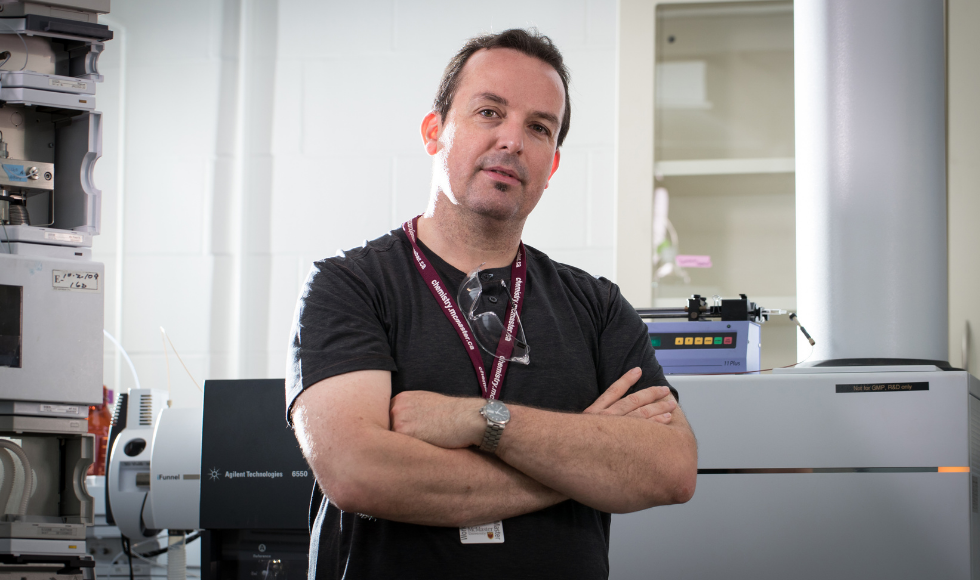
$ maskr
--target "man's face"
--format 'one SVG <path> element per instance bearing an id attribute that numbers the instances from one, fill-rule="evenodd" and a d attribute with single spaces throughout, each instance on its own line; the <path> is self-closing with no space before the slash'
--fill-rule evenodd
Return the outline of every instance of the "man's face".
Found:
<path id="1" fill-rule="evenodd" d="M 547 63 L 514 50 L 497 48 L 478 51 L 467 61 L 450 111 L 444 123 L 439 122 L 438 114 L 428 117 L 430 132 L 426 134 L 427 124 L 423 121 L 423 133 L 429 153 L 437 155 L 435 183 L 450 200 L 465 210 L 497 220 L 525 219 L 538 202 L 558 164 L 557 138 L 564 109 L 564 90 L 558 73 Z M 438 133 L 437 144 L 430 139 Z"/>

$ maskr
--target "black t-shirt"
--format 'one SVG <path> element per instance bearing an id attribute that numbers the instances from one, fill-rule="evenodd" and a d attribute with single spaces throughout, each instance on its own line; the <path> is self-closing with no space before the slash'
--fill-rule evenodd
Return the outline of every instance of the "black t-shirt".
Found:
<path id="1" fill-rule="evenodd" d="M 392 371 L 392 397 L 405 390 L 427 390 L 453 396 L 481 396 L 479 381 L 459 338 L 412 262 L 410 242 L 400 228 L 341 256 L 315 262 L 297 306 L 286 385 L 287 410 L 302 391 L 324 379 L 352 371 L 374 369 Z M 503 544 L 461 544 L 458 528 L 425 526 L 384 520 L 341 511 L 326 499 L 310 507 L 317 512 L 311 529 L 310 579 L 401 579 L 561 578 L 607 579 L 610 515 L 570 500 L 537 512 L 503 520 Z M 645 325 L 612 282 L 553 261 L 540 251 L 527 247 L 527 288 L 521 315 L 530 361 L 528 365 L 509 363 L 500 398 L 503 402 L 568 412 L 581 412 L 628 370 L 639 365 L 644 373 L 633 390 L 667 383 L 650 343 Z M 510 266 L 482 271 L 483 294 L 479 311 L 493 310 L 503 319 Z M 449 290 L 454 293 L 466 276 L 420 244 Z M 488 377 L 492 356 L 482 353 Z"/>

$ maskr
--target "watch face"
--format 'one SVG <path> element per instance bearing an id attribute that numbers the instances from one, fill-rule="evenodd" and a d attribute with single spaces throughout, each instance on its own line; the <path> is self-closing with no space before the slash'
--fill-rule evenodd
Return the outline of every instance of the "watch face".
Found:
<path id="1" fill-rule="evenodd" d="M 484 416 L 489 420 L 500 423 L 505 423 L 510 420 L 510 415 L 509 411 L 505 405 L 495 400 L 490 400 L 485 406 L 483 410 Z"/>

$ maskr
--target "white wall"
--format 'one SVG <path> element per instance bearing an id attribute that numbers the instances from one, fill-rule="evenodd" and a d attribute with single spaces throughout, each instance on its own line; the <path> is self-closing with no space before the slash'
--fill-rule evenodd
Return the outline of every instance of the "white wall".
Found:
<path id="1" fill-rule="evenodd" d="M 97 239 L 93 255 L 107 265 L 106 328 L 120 338 L 136 364 L 142 386 L 167 388 L 167 369 L 159 327 L 164 326 L 197 382 L 207 379 L 283 376 L 289 324 L 300 285 L 312 261 L 382 234 L 425 209 L 431 164 L 422 148 L 417 126 L 429 108 L 444 65 L 467 38 L 483 32 L 535 25 L 558 44 L 571 71 L 572 124 L 562 153 L 562 166 L 528 224 L 524 240 L 558 259 L 604 276 L 613 274 L 613 169 L 616 0 L 556 0 L 483 2 L 402 0 L 344 1 L 288 0 L 213 0 L 116 2 L 106 21 L 118 31 L 99 64 L 107 81 L 99 88 L 98 105 L 105 114 L 104 154 L 95 177 L 103 192 L 103 235 Z M 174 405 L 199 405 L 201 396 L 171 352 L 169 363 Z M 115 389 L 133 387 L 131 376 L 107 345 L 105 383 Z"/>

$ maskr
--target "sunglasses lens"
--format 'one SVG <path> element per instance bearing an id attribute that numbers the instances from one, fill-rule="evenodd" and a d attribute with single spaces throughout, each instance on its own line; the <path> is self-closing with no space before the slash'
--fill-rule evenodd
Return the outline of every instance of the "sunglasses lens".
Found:
<path id="1" fill-rule="evenodd" d="M 496 313 L 492 312 L 474 313 L 478 308 L 482 292 L 482 285 L 479 280 L 479 270 L 476 270 L 465 279 L 458 292 L 457 300 L 478 344 L 482 349 L 498 358 L 523 364 L 529 364 L 528 349 L 519 317 L 517 320 L 513 338 L 513 350 L 510 356 L 497 356 L 497 346 L 505 332 L 504 325 Z"/>
<path id="2" fill-rule="evenodd" d="M 478 344 L 486 351 L 497 357 L 497 346 L 505 331 L 503 323 L 494 312 L 485 312 L 468 318 Z M 512 342 L 513 349 L 509 357 L 500 357 L 513 362 L 528 364 L 528 348 L 520 321 L 518 318 Z"/>

